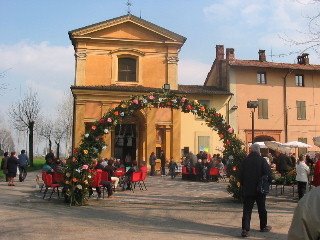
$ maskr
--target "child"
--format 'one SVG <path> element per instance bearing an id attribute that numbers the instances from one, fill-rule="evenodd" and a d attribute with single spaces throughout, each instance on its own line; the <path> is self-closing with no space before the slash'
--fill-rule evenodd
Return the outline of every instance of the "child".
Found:
<path id="1" fill-rule="evenodd" d="M 176 169 L 178 169 L 178 166 L 176 162 L 172 159 L 171 159 L 169 163 L 169 171 L 171 176 L 171 180 L 172 179 L 176 177 Z"/>

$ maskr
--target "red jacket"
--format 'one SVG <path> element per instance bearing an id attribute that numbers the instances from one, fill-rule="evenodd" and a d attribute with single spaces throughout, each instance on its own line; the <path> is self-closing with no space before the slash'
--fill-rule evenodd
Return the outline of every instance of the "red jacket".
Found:
<path id="1" fill-rule="evenodd" d="M 320 160 L 318 160 L 315 165 L 314 173 L 313 184 L 313 185 L 317 187 L 318 186 L 320 186 Z"/>

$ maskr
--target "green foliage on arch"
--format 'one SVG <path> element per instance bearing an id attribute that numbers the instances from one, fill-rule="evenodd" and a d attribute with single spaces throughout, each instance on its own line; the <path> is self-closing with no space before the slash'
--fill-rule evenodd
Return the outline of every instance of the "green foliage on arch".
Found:
<path id="1" fill-rule="evenodd" d="M 223 155 L 227 160 L 229 164 L 227 170 L 230 176 L 229 184 L 226 190 L 236 199 L 240 199 L 239 168 L 240 163 L 246 155 L 243 149 L 243 144 L 236 136 L 232 127 L 226 123 L 222 115 L 213 108 L 208 108 L 202 105 L 196 100 L 191 100 L 183 96 L 178 96 L 171 92 L 165 92 L 163 93 L 150 93 L 146 95 L 132 96 L 130 99 L 122 101 L 118 106 L 110 110 L 99 120 L 94 122 L 89 132 L 85 133 L 78 148 L 74 150 L 74 158 L 68 162 L 65 177 L 65 181 L 66 197 L 71 205 L 83 205 L 87 203 L 88 189 L 92 177 L 88 167 L 91 163 L 93 159 L 98 157 L 101 151 L 107 147 L 103 139 L 103 135 L 108 134 L 113 127 L 122 122 L 125 117 L 130 116 L 136 111 L 147 108 L 165 108 L 180 109 L 185 113 L 191 113 L 203 119 L 212 130 L 216 131 L 224 145 Z"/>

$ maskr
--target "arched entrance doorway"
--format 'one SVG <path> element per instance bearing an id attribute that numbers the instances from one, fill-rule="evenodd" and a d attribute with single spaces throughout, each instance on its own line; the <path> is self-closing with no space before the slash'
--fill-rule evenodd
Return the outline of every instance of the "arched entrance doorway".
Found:
<path id="1" fill-rule="evenodd" d="M 138 164 L 145 159 L 144 154 L 145 132 L 146 118 L 141 111 L 136 111 L 130 116 L 125 117 L 122 122 L 114 127 L 114 134 L 112 137 L 112 149 L 111 153 L 115 158 L 120 160 L 127 165 L 133 161 L 138 161 Z"/>
<path id="2" fill-rule="evenodd" d="M 273 137 L 265 135 L 259 135 L 261 136 L 257 136 L 254 138 L 254 142 L 258 142 L 271 141 L 276 141 Z"/>

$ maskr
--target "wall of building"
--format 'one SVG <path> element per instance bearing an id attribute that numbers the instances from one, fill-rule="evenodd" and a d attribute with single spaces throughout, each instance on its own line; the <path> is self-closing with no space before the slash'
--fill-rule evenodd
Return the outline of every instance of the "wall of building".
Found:
<path id="1" fill-rule="evenodd" d="M 316 97 L 320 95 L 320 74 L 310 71 L 293 71 L 288 74 L 288 70 L 270 69 L 266 69 L 267 84 L 257 84 L 257 68 L 238 68 L 234 67 L 230 72 L 230 88 L 234 95 L 230 105 L 237 105 L 238 109 L 231 114 L 231 122 L 236 123 L 238 132 L 241 139 L 248 142 L 248 138 L 245 131 L 251 135 L 250 131 L 252 126 L 250 111 L 246 105 L 248 100 L 268 99 L 268 119 L 258 119 L 258 109 L 256 109 L 255 116 L 255 128 L 258 134 L 260 129 L 264 134 L 274 135 L 280 132 L 280 141 L 285 143 L 284 122 L 284 89 L 283 84 L 284 78 L 287 74 L 287 95 L 288 119 L 288 141 L 292 141 L 297 140 L 302 137 L 307 138 L 308 143 L 313 144 L 312 138 L 320 134 L 320 120 L 318 116 L 320 113 L 320 99 Z M 302 101 L 306 101 L 307 111 L 307 115 L 306 120 L 297 120 L 296 100 Z M 304 74 L 305 87 L 300 87 L 296 86 L 295 81 L 295 73 Z"/>
<path id="2" fill-rule="evenodd" d="M 181 113 L 181 150 L 185 147 L 189 147 L 189 150 L 194 153 L 198 153 L 198 136 L 210 136 L 210 146 L 209 153 L 213 154 L 222 152 L 217 149 L 221 149 L 223 145 L 217 133 L 210 128 L 206 125 L 205 121 L 197 117 L 191 113 Z M 211 107 L 215 108 L 218 112 L 225 116 L 227 107 L 227 102 L 228 96 L 221 96 L 217 95 L 215 96 L 208 96 L 206 99 L 205 96 L 194 96 L 190 99 L 205 100 L 210 100 Z"/>

